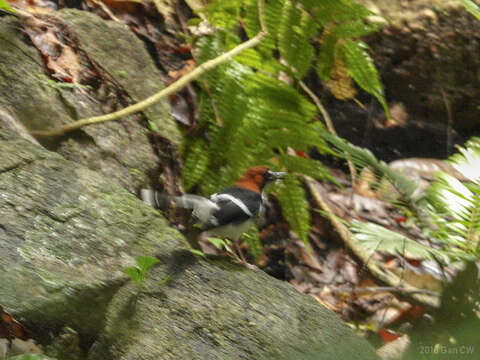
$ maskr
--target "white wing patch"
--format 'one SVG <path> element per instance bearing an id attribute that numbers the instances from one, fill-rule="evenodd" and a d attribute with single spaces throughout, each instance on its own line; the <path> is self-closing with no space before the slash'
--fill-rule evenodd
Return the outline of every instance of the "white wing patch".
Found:
<path id="1" fill-rule="evenodd" d="M 177 206 L 189 209 L 193 209 L 192 214 L 202 223 L 206 223 L 211 219 L 212 215 L 215 211 L 219 210 L 219 206 L 209 199 L 195 195 L 188 194 L 181 196 L 172 198 Z"/>
<path id="2" fill-rule="evenodd" d="M 252 213 L 244 203 L 239 199 L 231 195 L 223 193 L 224 194 L 214 194 L 210 197 L 212 201 L 223 200 L 228 200 L 235 204 L 237 206 L 245 213 L 249 216 L 251 217 L 255 216 Z"/>

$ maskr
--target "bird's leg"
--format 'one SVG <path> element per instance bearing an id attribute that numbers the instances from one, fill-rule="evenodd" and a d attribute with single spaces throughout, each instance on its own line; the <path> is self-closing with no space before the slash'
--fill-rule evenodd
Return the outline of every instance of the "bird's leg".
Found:
<path id="1" fill-rule="evenodd" d="M 255 267 L 255 265 L 251 264 L 248 263 L 237 241 L 234 240 L 233 242 L 234 250 L 232 253 L 234 256 L 237 262 L 242 265 L 249 269 L 254 269 Z"/>
<path id="2" fill-rule="evenodd" d="M 245 256 L 242 251 L 240 247 L 240 246 L 237 241 L 233 241 L 233 243 L 237 257 L 239 256 L 242 263 L 247 263 Z"/>

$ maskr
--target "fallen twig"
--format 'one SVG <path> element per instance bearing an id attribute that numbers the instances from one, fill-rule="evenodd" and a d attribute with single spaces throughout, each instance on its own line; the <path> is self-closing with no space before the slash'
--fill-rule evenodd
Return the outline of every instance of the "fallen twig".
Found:
<path id="1" fill-rule="evenodd" d="M 440 297 L 421 291 L 417 288 L 410 285 L 406 282 L 402 282 L 401 278 L 391 271 L 377 264 L 372 258 L 372 254 L 366 252 L 364 248 L 359 243 L 355 241 L 353 235 L 345 225 L 334 215 L 327 202 L 317 188 L 318 185 L 315 180 L 307 176 L 304 176 L 305 182 L 309 189 L 313 199 L 326 215 L 330 222 L 337 232 L 345 244 L 350 250 L 364 265 L 374 277 L 386 284 L 394 288 L 398 288 L 403 289 L 403 293 L 410 298 L 422 304 L 432 308 L 438 308 L 440 304 Z"/>

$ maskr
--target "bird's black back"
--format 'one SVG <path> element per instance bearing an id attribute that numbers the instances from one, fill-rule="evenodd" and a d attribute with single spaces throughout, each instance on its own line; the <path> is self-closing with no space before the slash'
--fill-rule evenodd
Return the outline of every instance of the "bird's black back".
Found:
<path id="1" fill-rule="evenodd" d="M 215 202 L 220 208 L 212 214 L 216 221 L 205 224 L 203 230 L 207 230 L 212 228 L 217 227 L 231 223 L 241 223 L 254 217 L 258 216 L 262 201 L 261 195 L 253 191 L 241 188 L 236 186 L 232 186 L 216 194 L 218 195 L 227 194 L 236 198 L 244 204 L 250 212 L 250 214 L 246 213 L 242 208 L 230 200 L 226 199 L 221 199 Z"/>

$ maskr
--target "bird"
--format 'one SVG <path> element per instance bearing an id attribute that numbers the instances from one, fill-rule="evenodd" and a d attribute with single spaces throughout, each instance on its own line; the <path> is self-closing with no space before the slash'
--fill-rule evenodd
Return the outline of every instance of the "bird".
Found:
<path id="1" fill-rule="evenodd" d="M 233 185 L 212 195 L 208 198 L 192 194 L 186 194 L 179 196 L 169 196 L 168 200 L 172 201 L 177 207 L 192 209 L 192 218 L 195 224 L 196 231 L 193 231 L 193 238 L 204 232 L 217 237 L 231 240 L 239 253 L 240 259 L 234 252 L 233 254 L 241 264 L 247 265 L 245 258 L 238 246 L 238 241 L 242 234 L 255 225 L 259 217 L 264 213 L 266 198 L 263 191 L 266 185 L 274 181 L 283 179 L 288 174 L 284 172 L 274 172 L 264 165 L 252 167 L 246 170 L 237 182 Z M 166 197 L 157 191 L 146 189 L 141 189 L 141 197 L 143 201 L 155 207 L 162 207 Z M 192 246 L 199 248 L 193 244 L 198 244 L 197 239 L 193 240 L 191 235 L 189 241 Z"/>

